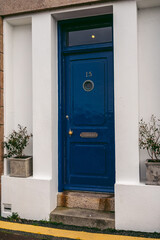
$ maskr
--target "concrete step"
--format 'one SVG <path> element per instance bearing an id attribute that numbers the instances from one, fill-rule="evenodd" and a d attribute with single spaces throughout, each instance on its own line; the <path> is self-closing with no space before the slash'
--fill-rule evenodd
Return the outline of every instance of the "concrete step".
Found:
<path id="1" fill-rule="evenodd" d="M 84 209 L 72 208 L 58 207 L 50 213 L 50 218 L 52 222 L 62 223 L 66 225 L 82 226 L 85 227 L 102 229 L 113 228 L 114 230 L 115 226 L 115 220 L 114 213 L 108 212 L 99 211 L 93 210 Z"/>
<path id="2" fill-rule="evenodd" d="M 99 193 L 89 192 L 85 192 L 69 191 L 65 191 L 61 193 L 58 193 L 57 198 L 57 206 L 60 207 L 76 208 L 89 209 L 103 211 L 114 211 L 114 194 Z"/>

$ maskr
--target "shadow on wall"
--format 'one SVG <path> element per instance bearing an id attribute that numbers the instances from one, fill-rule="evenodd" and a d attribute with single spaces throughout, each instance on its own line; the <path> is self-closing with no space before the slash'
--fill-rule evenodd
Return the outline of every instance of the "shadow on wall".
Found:
<path id="1" fill-rule="evenodd" d="M 139 151 L 140 161 L 140 182 L 145 182 L 146 176 L 146 170 L 145 161 L 149 158 L 146 150 L 141 150 Z"/>

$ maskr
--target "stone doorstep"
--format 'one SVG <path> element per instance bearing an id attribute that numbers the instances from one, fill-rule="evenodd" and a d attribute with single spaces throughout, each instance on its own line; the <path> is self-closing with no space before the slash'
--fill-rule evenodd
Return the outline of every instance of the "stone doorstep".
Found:
<path id="1" fill-rule="evenodd" d="M 57 198 L 57 206 L 59 207 L 78 208 L 95 210 L 104 211 L 110 211 L 114 212 L 114 194 L 101 193 L 87 192 L 66 191 L 65 191 L 61 193 L 58 193 Z"/>
<path id="2" fill-rule="evenodd" d="M 58 207 L 50 213 L 50 218 L 52 222 L 62 223 L 66 225 L 70 225 L 87 227 L 92 228 L 105 229 L 110 228 L 114 229 L 115 227 L 115 220 L 114 213 L 109 212 L 105 212 L 94 210 L 83 209 L 73 208 Z"/>

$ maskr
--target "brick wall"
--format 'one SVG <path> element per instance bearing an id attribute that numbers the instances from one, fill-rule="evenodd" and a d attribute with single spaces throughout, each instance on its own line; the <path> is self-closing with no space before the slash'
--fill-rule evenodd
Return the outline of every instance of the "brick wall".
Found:
<path id="1" fill-rule="evenodd" d="M 0 16 L 5 16 L 12 15 L 16 14 L 23 13 L 31 12 L 48 10 L 55 9 L 59 9 L 59 8 L 75 6 L 80 5 L 86 5 L 96 3 L 110 2 L 110 0 L 51 0 L 53 1 L 49 0 L 25 0 L 0 0 Z M 111 0 L 114 1 L 118 1 L 116 0 Z M 120 1 L 122 0 L 117 0 Z"/>
<path id="2" fill-rule="evenodd" d="M 4 130 L 4 126 L 3 109 L 3 20 L 0 16 L 0 177 L 3 173 L 3 140 Z M 1 189 L 1 178 L 0 180 L 0 191 Z M 0 193 L 1 195 L 1 190 Z"/>

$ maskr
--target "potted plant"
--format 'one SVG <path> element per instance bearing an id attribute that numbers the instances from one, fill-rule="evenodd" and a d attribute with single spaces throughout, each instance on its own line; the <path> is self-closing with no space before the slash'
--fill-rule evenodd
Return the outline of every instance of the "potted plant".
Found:
<path id="1" fill-rule="evenodd" d="M 6 153 L 4 157 L 9 159 L 10 172 L 10 176 L 13 177 L 28 177 L 32 175 L 32 157 L 30 156 L 25 156 L 23 152 L 26 147 L 29 143 L 29 141 L 32 136 L 32 134 L 28 134 L 27 129 L 26 127 L 22 127 L 21 125 L 18 125 L 18 131 L 13 130 L 13 131 L 7 138 L 6 136 L 6 140 L 4 143 L 4 148 L 6 149 Z"/>
<path id="2" fill-rule="evenodd" d="M 145 161 L 146 169 L 146 184 L 155 185 L 160 185 L 160 120 L 158 119 L 153 115 L 152 115 L 149 123 L 146 123 L 142 118 L 141 121 L 139 123 L 139 135 L 140 135 L 139 139 L 139 143 L 140 149 L 146 149 L 148 153 L 149 157 L 149 159 Z"/>

